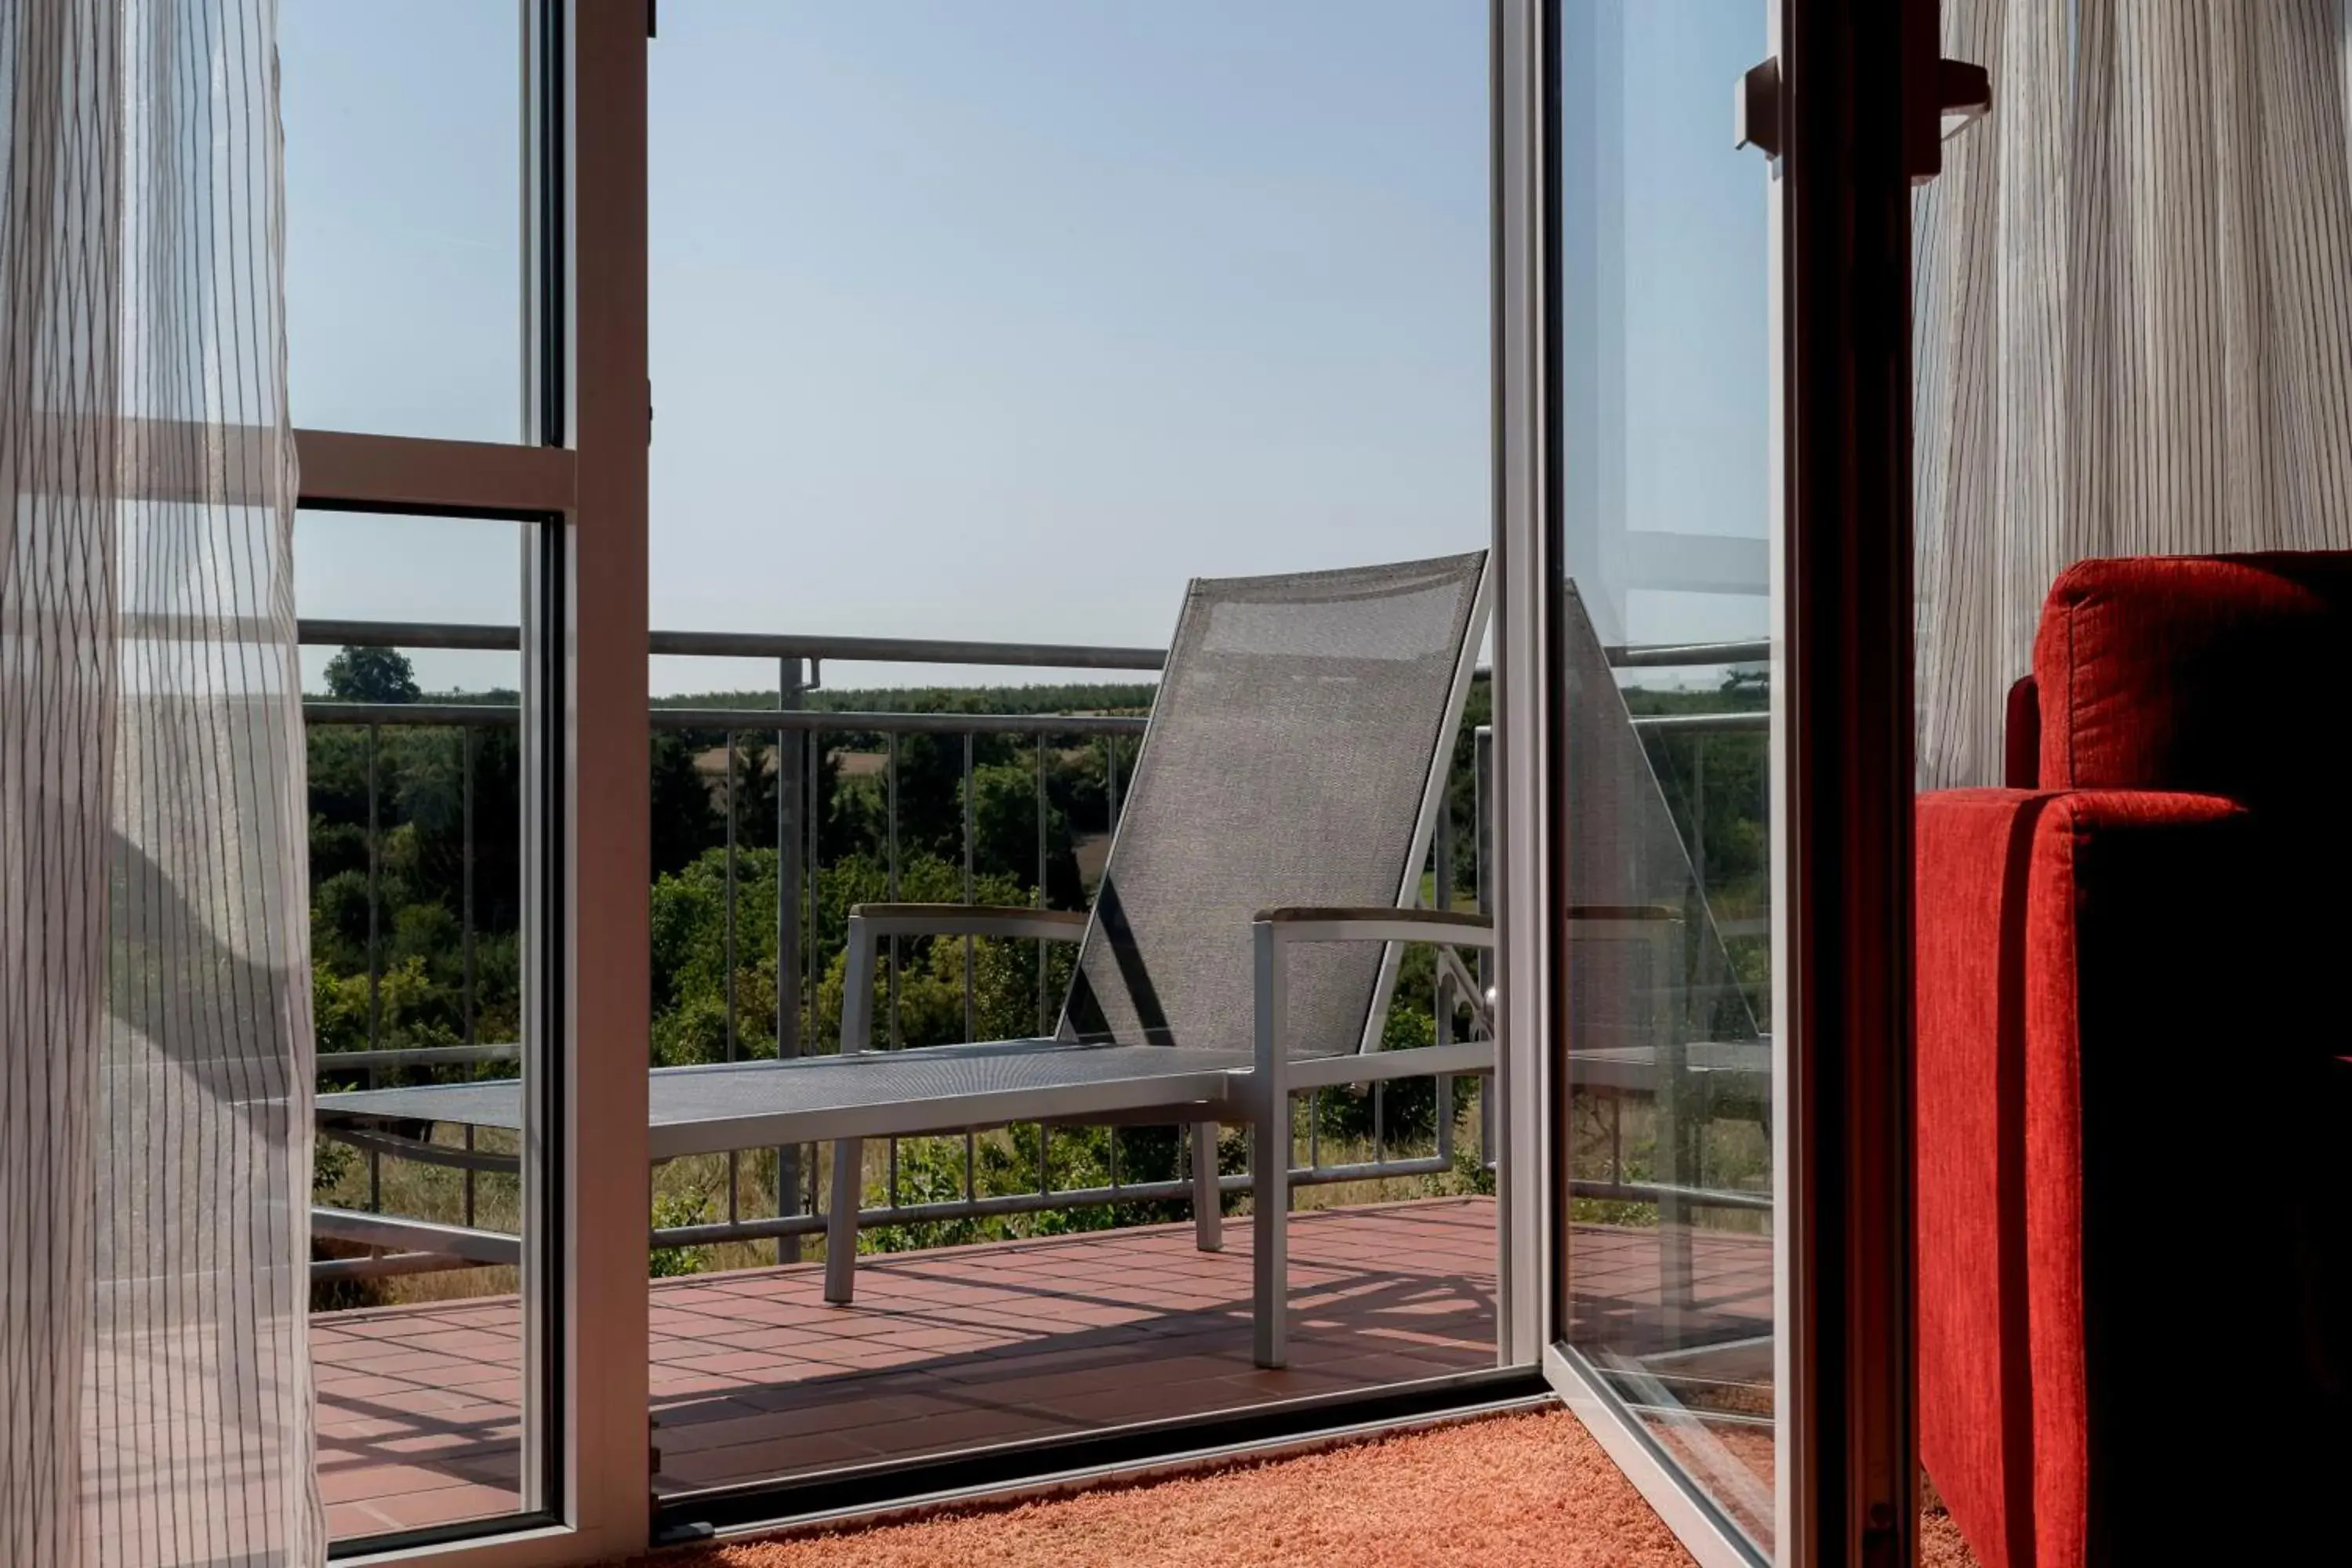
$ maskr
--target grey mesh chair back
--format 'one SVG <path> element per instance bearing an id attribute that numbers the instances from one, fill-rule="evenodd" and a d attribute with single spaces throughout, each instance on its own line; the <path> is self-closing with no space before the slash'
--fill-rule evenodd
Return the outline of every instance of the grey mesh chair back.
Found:
<path id="1" fill-rule="evenodd" d="M 1403 564 L 1278 576 L 1194 581 L 1187 597 L 1058 1030 L 1064 1040 L 1249 1050 L 1255 1021 L 1252 917 L 1268 906 L 1395 907 L 1416 892 L 1485 617 L 1485 552 Z M 1294 1055 L 1326 1055 L 1359 1049 L 1374 1028 L 1395 958 L 1375 943 L 1303 946 L 1291 959 L 1289 1005 Z"/>
<path id="2" fill-rule="evenodd" d="M 1657 1043 L 1663 1034 L 1681 1039 L 1753 1040 L 1759 1035 L 1754 1016 L 1664 788 L 1579 594 L 1571 584 L 1562 596 L 1557 632 L 1561 692 L 1559 713 L 1563 812 L 1558 828 L 1571 926 L 1564 974 L 1571 1051 Z M 1644 934 L 1637 928 L 1664 915 L 1675 929 Z M 1597 934 L 1580 938 L 1579 922 Z"/>

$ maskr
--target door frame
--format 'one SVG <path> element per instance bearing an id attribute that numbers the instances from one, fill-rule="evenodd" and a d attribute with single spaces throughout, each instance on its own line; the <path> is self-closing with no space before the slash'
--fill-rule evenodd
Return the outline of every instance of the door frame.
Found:
<path id="1" fill-rule="evenodd" d="M 644 1551 L 650 1539 L 645 1222 L 650 1205 L 643 1019 L 648 1016 L 649 826 L 645 717 L 648 697 L 646 69 L 648 0 L 515 0 L 521 36 L 524 276 L 524 439 L 500 444 L 298 430 L 303 501 L 358 510 L 508 517 L 531 524 L 525 563 L 527 909 L 528 1211 L 536 1228 L 524 1266 L 526 1402 L 520 1512 L 333 1543 L 338 1563 L 442 1561 L 479 1568 L 528 1568 L 615 1559 Z"/>
<path id="2" fill-rule="evenodd" d="M 1768 55 L 1780 66 L 1769 238 L 1773 287 L 1773 710 L 1776 1149 L 1777 1561 L 1813 1568 L 1916 1561 L 1917 1475 L 1913 1412 L 1910 1062 L 1911 683 L 1910 195 L 1905 131 L 1933 111 L 1934 0 L 1767 0 Z M 1549 1382 L 1702 1564 L 1746 1567 L 1762 1558 L 1559 1332 L 1565 1258 L 1551 1106 L 1564 996 L 1551 968 L 1559 924 L 1552 583 L 1561 568 L 1561 306 L 1559 177 L 1560 0 L 1494 0 L 1496 494 L 1502 591 L 1496 619 L 1496 764 L 1503 789 L 1499 963 L 1510 1127 L 1506 1148 L 1530 1153 L 1529 1180 L 1506 1184 L 1506 1247 L 1541 1265 L 1507 1277 L 1507 1314 L 1517 1334 L 1533 1333 Z"/>

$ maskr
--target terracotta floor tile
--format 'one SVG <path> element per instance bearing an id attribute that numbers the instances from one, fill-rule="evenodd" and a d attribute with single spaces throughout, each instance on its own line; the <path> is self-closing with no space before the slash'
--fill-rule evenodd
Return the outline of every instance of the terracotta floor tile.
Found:
<path id="1" fill-rule="evenodd" d="M 1448 1199 L 1296 1215 L 1291 1222 L 1293 1369 L 1266 1374 L 1250 1365 L 1250 1224 L 1229 1217 L 1223 1252 L 1200 1253 L 1189 1222 L 860 1259 L 856 1305 L 824 1304 L 821 1265 L 812 1262 L 654 1282 L 649 1288 L 651 1376 L 661 1492 L 796 1474 L 954 1447 L 1210 1411 L 1492 1364 L 1496 1215 L 1491 1199 Z M 312 1324 L 321 1404 L 321 1466 L 338 1531 L 439 1522 L 511 1509 L 519 1430 L 519 1308 L 508 1299 L 319 1316 Z M 1580 1311 L 1631 1345 L 1658 1331 L 1656 1233 L 1580 1226 L 1576 1235 Z M 1712 1236 L 1697 1252 L 1704 1310 L 1725 1322 L 1769 1325 L 1770 1246 L 1759 1238 Z"/>

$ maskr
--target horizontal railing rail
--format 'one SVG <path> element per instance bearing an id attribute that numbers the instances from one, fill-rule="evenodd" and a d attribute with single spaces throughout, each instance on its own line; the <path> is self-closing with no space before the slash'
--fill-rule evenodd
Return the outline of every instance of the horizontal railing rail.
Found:
<path id="1" fill-rule="evenodd" d="M 656 706 L 648 709 L 648 724 L 662 730 L 810 733 L 821 731 L 922 734 L 1034 734 L 1075 735 L 1141 734 L 1149 725 L 1145 716 L 1090 714 L 1034 715 L 797 710 L 705 709 Z M 520 707 L 510 703 L 374 703 L 306 699 L 302 708 L 306 722 L 352 725 L 503 728 L 520 722 Z M 1636 730 L 1688 733 L 1759 731 L 1769 729 L 1767 712 L 1734 712 L 1633 715 L 1631 721 Z"/>
<path id="2" fill-rule="evenodd" d="M 951 735 L 1141 735 L 1149 723 L 1141 715 L 1087 714 L 1033 715 L 804 710 L 760 710 L 655 707 L 648 709 L 648 725 L 655 730 L 809 734 L 817 732 Z M 504 728 L 520 722 L 519 704 L 392 703 L 305 700 L 302 711 L 307 723 L 351 726 L 427 728 Z"/>
<path id="3" fill-rule="evenodd" d="M 774 634 L 656 630 L 649 634 L 649 650 L 654 656 L 822 660 L 1027 668 L 1157 670 L 1164 667 L 1167 650 L 1160 648 L 972 640 L 878 637 L 814 634 Z M 298 624 L 298 640 L 305 646 L 341 646 L 517 652 L 521 645 L 519 626 L 499 625 L 302 618 Z"/>
<path id="4" fill-rule="evenodd" d="M 1769 662 L 1772 647 L 1767 638 L 1703 643 L 1652 645 L 1613 645 L 1603 649 L 1609 663 L 1615 668 L 1691 668 Z"/>
<path id="5" fill-rule="evenodd" d="M 975 896 L 974 742 L 984 736 L 1032 741 L 1036 838 L 1033 894 L 1043 904 L 1047 879 L 1048 741 L 1102 745 L 1105 821 L 1087 832 L 1115 833 L 1119 811 L 1119 742 L 1142 736 L 1149 719 L 1134 712 L 992 713 L 844 710 L 805 706 L 820 660 L 1158 672 L 1167 655 L 1158 648 L 938 639 L 655 631 L 655 655 L 778 659 L 778 708 L 648 706 L 648 731 L 725 736 L 725 1058 L 739 1058 L 737 777 L 739 736 L 772 736 L 777 748 L 777 1053 L 789 1056 L 815 1045 L 823 956 L 810 940 L 824 876 L 820 824 L 812 812 L 826 737 L 879 739 L 888 897 L 899 896 L 901 737 L 961 738 L 962 897 Z M 369 1049 L 321 1052 L 320 1073 L 376 1084 L 383 1073 L 468 1069 L 520 1059 L 517 1044 L 476 1040 L 474 741 L 464 743 L 464 1044 L 426 1046 L 382 1044 L 378 731 L 446 729 L 467 734 L 519 725 L 522 710 L 515 700 L 383 702 L 305 699 L 306 724 L 366 731 Z M 374 1247 L 374 1257 L 320 1258 L 312 1268 L 320 1280 L 481 1266 L 514 1238 L 477 1228 L 477 1174 L 512 1177 L 514 1155 L 475 1147 L 470 1128 L 463 1148 L 348 1127 L 335 1133 L 364 1155 L 371 1211 L 381 1207 L 382 1161 L 403 1158 L 463 1173 L 463 1226 L 372 1215 L 377 1229 L 330 1218 L 318 1234 Z M 899 1141 L 887 1140 L 881 1204 L 861 1210 L 862 1226 L 919 1226 L 1116 1205 L 1188 1201 L 1190 1176 L 1121 1180 L 1119 1129 L 1109 1130 L 1108 1181 L 1057 1185 L 1049 1123 L 1037 1131 L 1034 1186 L 1024 1192 L 980 1192 L 975 1139 L 964 1135 L 961 1196 L 911 1198 L 902 1191 Z M 726 1218 L 651 1227 L 648 1245 L 663 1248 L 773 1240 L 784 1258 L 824 1226 L 814 1151 L 776 1151 L 777 1213 L 742 1213 L 739 1155 L 728 1155 Z M 1437 1078 L 1433 1152 L 1393 1149 L 1384 1084 L 1371 1088 L 1370 1157 L 1326 1159 L 1321 1089 L 1304 1095 L 1306 1162 L 1292 1175 L 1301 1186 L 1456 1173 L 1455 1082 L 1470 1073 Z M 299 630 L 304 645 L 494 651 L 520 649 L 515 626 L 305 618 Z M 1612 1162 L 1609 1181 L 1573 1183 L 1573 1194 L 1646 1203 L 1678 1195 L 1687 1207 L 1769 1208 L 1769 1197 L 1636 1183 Z M 1631 669 L 1759 662 L 1769 652 L 1760 641 L 1610 648 L 1611 663 Z M 1490 745 L 1483 730 L 1473 746 L 1472 885 L 1483 908 L 1489 881 Z M 1745 711 L 1634 715 L 1638 730 L 1692 738 L 1762 730 L 1769 715 Z M 1453 1036 L 1458 1005 L 1476 1005 L 1493 982 L 1490 957 L 1480 953 L 1475 977 L 1442 966 L 1435 981 L 1438 1043 Z M 1452 810 L 1440 812 L 1430 865 L 1439 908 L 1454 904 L 1456 849 Z M 1470 1169 L 1496 1170 L 1492 1095 L 1480 1095 Z M 899 955 L 894 941 L 877 1046 L 898 1046 Z M 967 1034 L 975 1018 L 973 961 L 967 941 L 962 982 Z M 1037 965 L 1036 1029 L 1050 1028 L 1051 1005 L 1043 962 Z M 1245 1191 L 1246 1177 L 1224 1175 L 1223 1191 Z"/>
<path id="6" fill-rule="evenodd" d="M 323 1074 L 360 1070 L 469 1065 L 519 1060 L 521 1053 L 518 1043 L 492 1043 L 466 1046 L 421 1047 L 378 1047 L 359 1051 L 320 1052 L 316 1059 L 317 1070 Z"/>

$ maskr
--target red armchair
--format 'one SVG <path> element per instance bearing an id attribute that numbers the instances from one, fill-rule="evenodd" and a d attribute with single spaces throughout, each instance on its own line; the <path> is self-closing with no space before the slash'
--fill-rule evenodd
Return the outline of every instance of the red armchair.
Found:
<path id="1" fill-rule="evenodd" d="M 1929 1477 L 1985 1568 L 2068 1568 L 2107 1563 L 2352 1562 L 2352 1533 L 2336 1500 L 2352 1469 L 2352 1237 L 2344 1223 L 2352 1184 L 2352 1036 L 2343 983 L 2352 965 L 2352 553 L 2090 561 L 2062 575 L 2044 607 L 2031 676 L 2010 702 L 2010 788 L 1931 793 L 1917 803 L 1916 1169 L 1921 1451 Z"/>

